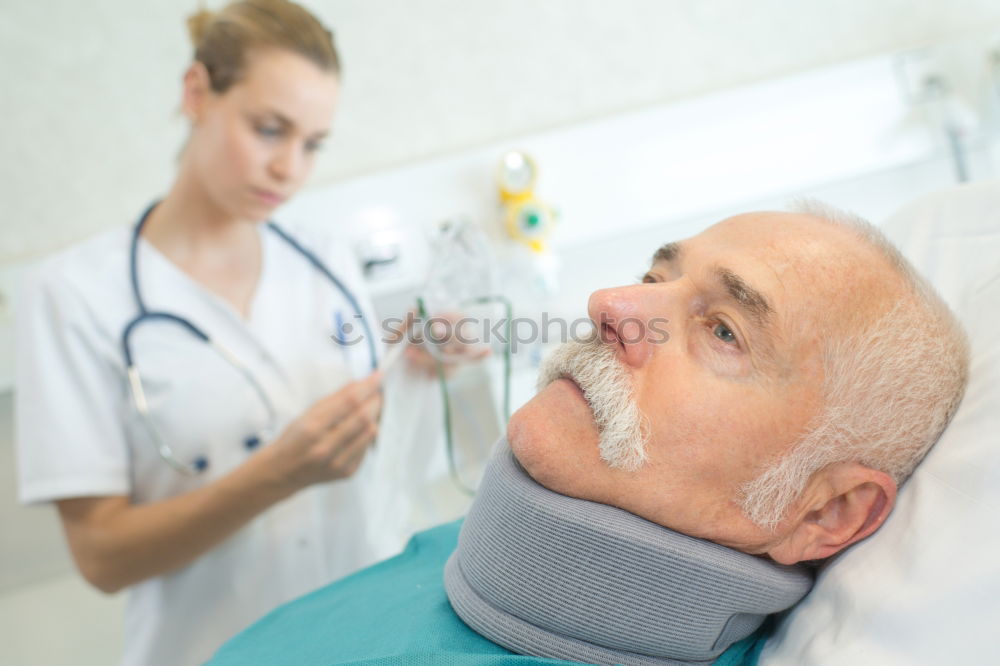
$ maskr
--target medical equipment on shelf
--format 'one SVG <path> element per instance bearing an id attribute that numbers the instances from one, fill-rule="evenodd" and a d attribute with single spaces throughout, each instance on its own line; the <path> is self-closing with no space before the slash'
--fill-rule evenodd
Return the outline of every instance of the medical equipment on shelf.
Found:
<path id="1" fill-rule="evenodd" d="M 538 170 L 535 161 L 525 153 L 516 151 L 506 153 L 498 166 L 496 178 L 504 213 L 505 228 L 512 239 L 539 253 L 545 252 L 546 242 L 552 231 L 556 220 L 556 212 L 536 196 L 534 189 L 537 182 Z"/>
<path id="2" fill-rule="evenodd" d="M 262 430 L 247 436 L 243 443 L 245 448 L 252 449 L 276 434 L 278 415 L 276 407 L 260 383 L 241 360 L 225 347 L 214 341 L 200 328 L 188 319 L 166 311 L 152 311 L 147 308 L 141 292 L 138 275 L 138 244 L 142 229 L 157 202 L 153 202 L 142 215 L 135 225 L 131 240 L 129 262 L 131 288 L 138 312 L 125 326 L 121 335 L 121 348 L 125 363 L 133 406 L 141 418 L 161 458 L 177 471 L 186 475 L 194 476 L 205 471 L 211 462 L 204 456 L 200 456 L 188 464 L 178 459 L 171 447 L 161 436 L 152 419 L 131 344 L 131 337 L 139 325 L 156 321 L 174 324 L 205 343 L 247 380 L 267 412 L 266 424 Z M 371 369 L 375 369 L 378 363 L 373 332 L 365 317 L 358 300 L 319 258 L 270 220 L 266 225 L 307 261 L 337 289 L 350 304 L 362 326 L 367 340 Z"/>
<path id="3" fill-rule="evenodd" d="M 487 236 L 481 229 L 464 220 L 454 219 L 443 223 L 432 241 L 433 259 L 423 290 L 417 300 L 418 321 L 432 323 L 434 317 L 445 317 L 457 325 L 475 318 L 468 317 L 471 308 L 500 306 L 503 324 L 502 345 L 503 423 L 510 417 L 511 327 L 511 306 L 508 300 L 498 293 L 495 262 Z M 463 478 L 463 466 L 457 462 L 457 447 L 453 424 L 453 405 L 457 400 L 450 395 L 445 365 L 449 360 L 449 347 L 455 345 L 449 340 L 435 340 L 433 326 L 429 326 L 428 335 L 423 336 L 423 344 L 434 360 L 441 394 L 445 443 L 450 476 L 459 489 L 470 495 L 474 493 L 474 485 Z M 458 342 L 464 350 L 453 357 L 459 360 L 467 356 L 466 343 Z M 488 448 L 494 441 L 481 442 L 484 463 Z M 460 331 L 452 331 L 452 336 L 461 339 Z M 461 313 L 465 316 L 455 322 L 455 316 Z"/>
<path id="4" fill-rule="evenodd" d="M 507 275 L 503 275 L 503 283 L 509 292 L 516 294 L 516 301 L 530 310 L 543 310 L 551 297 L 558 292 L 559 260 L 549 247 L 548 240 L 553 232 L 559 214 L 555 209 L 541 200 L 535 193 L 538 177 L 537 162 L 529 155 L 520 151 L 512 151 L 503 155 L 496 169 L 496 181 L 501 207 L 501 220 L 507 235 L 514 241 L 504 248 L 503 264 Z"/>

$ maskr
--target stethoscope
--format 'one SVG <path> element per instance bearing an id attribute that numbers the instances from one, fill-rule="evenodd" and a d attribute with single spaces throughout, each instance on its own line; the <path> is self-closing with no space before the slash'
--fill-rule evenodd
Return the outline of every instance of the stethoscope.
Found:
<path id="1" fill-rule="evenodd" d="M 129 265 L 131 288 L 138 312 L 124 327 L 121 337 L 121 344 L 133 406 L 141 418 L 161 458 L 180 473 L 191 476 L 204 472 L 209 466 L 209 459 L 202 454 L 189 463 L 181 461 L 160 434 L 150 414 L 139 371 L 135 364 L 129 337 L 143 323 L 156 321 L 173 323 L 205 343 L 247 380 L 266 409 L 267 419 L 264 429 L 245 438 L 243 443 L 246 450 L 254 450 L 262 441 L 276 435 L 278 420 L 278 412 L 262 385 L 239 358 L 226 348 L 213 340 L 200 328 L 188 319 L 166 311 L 152 311 L 147 308 L 141 294 L 138 275 L 138 244 L 143 226 L 158 202 L 154 202 L 144 212 L 135 225 L 130 244 Z M 272 221 L 265 224 L 337 288 L 352 307 L 364 330 L 373 372 L 378 364 L 374 337 L 357 299 L 320 259 Z M 342 343 L 342 332 L 338 330 L 336 340 Z"/>

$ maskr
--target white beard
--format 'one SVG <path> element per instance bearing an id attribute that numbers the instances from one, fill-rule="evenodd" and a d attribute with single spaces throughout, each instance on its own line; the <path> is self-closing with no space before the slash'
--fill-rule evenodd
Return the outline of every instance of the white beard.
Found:
<path id="1" fill-rule="evenodd" d="M 649 437 L 648 421 L 634 402 L 631 378 L 615 356 L 613 349 L 594 336 L 588 342 L 571 341 L 560 346 L 542 362 L 537 386 L 540 390 L 559 378 L 570 378 L 578 384 L 591 408 L 600 436 L 600 457 L 613 468 L 628 471 L 637 471 L 646 461 L 646 443 Z"/>

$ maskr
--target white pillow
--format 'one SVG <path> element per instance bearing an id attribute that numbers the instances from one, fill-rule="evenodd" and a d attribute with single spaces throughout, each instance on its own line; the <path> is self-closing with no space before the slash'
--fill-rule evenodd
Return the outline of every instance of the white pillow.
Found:
<path id="1" fill-rule="evenodd" d="M 947 301 L 968 330 L 972 349 L 971 379 L 964 400 L 951 425 L 899 494 L 896 508 L 882 528 L 874 536 L 850 549 L 823 571 L 810 595 L 787 617 L 759 659 L 763 666 L 856 665 L 973 664 L 1000 663 L 1000 548 L 1000 180 L 964 186 L 922 198 L 895 214 L 882 228 Z"/>

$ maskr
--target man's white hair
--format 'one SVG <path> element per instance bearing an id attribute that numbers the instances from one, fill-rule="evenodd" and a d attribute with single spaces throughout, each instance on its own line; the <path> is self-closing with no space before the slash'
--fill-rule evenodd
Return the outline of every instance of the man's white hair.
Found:
<path id="1" fill-rule="evenodd" d="M 908 294 L 850 335 L 831 336 L 823 342 L 823 405 L 798 442 L 781 458 L 743 487 L 738 501 L 745 515 L 756 524 L 773 530 L 801 494 L 812 474 L 834 463 L 853 461 L 888 474 L 899 484 L 903 483 L 945 429 L 961 401 L 968 375 L 968 344 L 964 331 L 943 300 L 875 226 L 857 216 L 809 199 L 796 201 L 793 210 L 848 230 L 881 253 L 902 278 Z"/>

